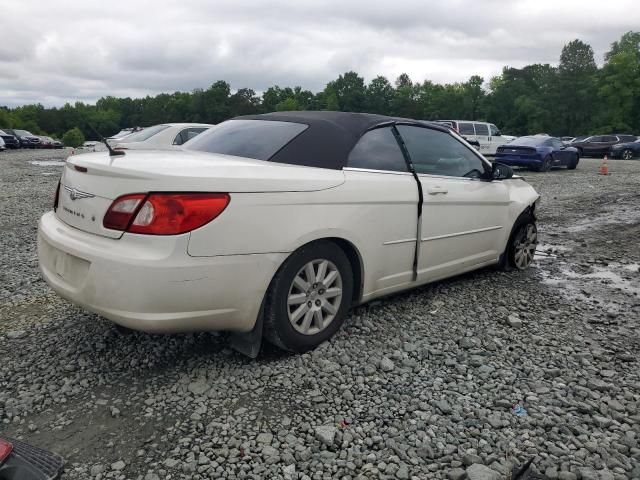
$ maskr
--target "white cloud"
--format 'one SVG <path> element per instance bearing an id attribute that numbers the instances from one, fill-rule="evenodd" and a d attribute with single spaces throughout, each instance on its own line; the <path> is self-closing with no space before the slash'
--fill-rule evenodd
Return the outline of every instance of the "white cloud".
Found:
<path id="1" fill-rule="evenodd" d="M 346 70 L 355 70 L 368 80 L 381 73 L 392 81 L 402 72 L 409 73 L 413 80 L 442 82 L 463 81 L 475 73 L 488 78 L 499 73 L 504 65 L 519 67 L 531 63 L 556 63 L 563 45 L 577 37 L 593 45 L 598 62 L 613 40 L 640 25 L 640 13 L 635 0 L 613 0 L 604 5 L 600 1 L 554 0 L 474 0 L 373 2 L 369 0 L 325 0 L 321 2 L 298 0 L 269 1 L 193 0 L 188 2 L 139 0 L 106 3 L 98 0 L 48 0 L 23 0 L 3 4 L 2 41 L 0 45 L 0 106 L 39 102 L 56 106 L 68 101 L 93 101 L 104 95 L 135 96 L 205 87 L 222 78 L 235 88 L 248 87 L 260 91 L 271 85 L 301 86 L 316 91 Z M 6 21 L 12 18 L 30 21 Z"/>

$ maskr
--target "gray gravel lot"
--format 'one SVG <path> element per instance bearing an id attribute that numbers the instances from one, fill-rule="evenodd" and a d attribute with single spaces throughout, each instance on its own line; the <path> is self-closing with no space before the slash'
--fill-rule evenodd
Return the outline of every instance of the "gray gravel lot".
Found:
<path id="1" fill-rule="evenodd" d="M 50 208 L 61 166 L 54 163 L 35 165 L 29 161 L 63 160 L 65 151 L 19 151 L 0 154 L 0 432 L 55 451 L 67 457 L 66 479 L 340 478 L 453 479 L 506 478 L 511 466 L 533 458 L 537 469 L 555 479 L 640 479 L 640 273 L 640 161 L 610 161 L 611 176 L 597 176 L 598 160 L 582 159 L 576 171 L 522 172 L 543 195 L 539 216 L 543 254 L 527 272 L 503 273 L 487 269 L 438 283 L 356 309 L 333 340 L 307 355 L 288 355 L 267 346 L 256 362 L 229 350 L 220 334 L 121 336 L 109 322 L 60 300 L 38 276 L 35 242 L 37 219 Z M 529 415 L 520 418 L 510 411 L 515 402 L 525 406 Z"/>

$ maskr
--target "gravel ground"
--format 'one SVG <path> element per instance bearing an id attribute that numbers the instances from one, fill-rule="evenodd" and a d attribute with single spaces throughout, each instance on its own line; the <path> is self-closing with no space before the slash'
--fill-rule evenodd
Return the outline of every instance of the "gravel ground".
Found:
<path id="1" fill-rule="evenodd" d="M 38 276 L 35 244 L 37 218 L 50 207 L 65 152 L 21 151 L 0 154 L 0 432 L 58 452 L 67 458 L 66 479 L 159 479 L 248 478 L 323 479 L 327 478 L 452 479 L 506 479 L 512 465 L 534 458 L 535 467 L 553 479 L 640 479 L 640 336 L 640 247 L 640 161 L 610 161 L 611 176 L 597 176 L 598 160 L 583 159 L 577 170 L 523 174 L 544 195 L 539 213 L 542 252 L 533 268 L 521 273 L 501 273 L 490 268 L 425 287 L 356 309 L 336 337 L 308 355 L 288 355 L 267 346 L 256 362 L 231 351 L 219 334 L 161 336 L 138 333 L 122 336 L 109 322 L 58 299 Z M 520 404 L 529 412 L 525 417 L 512 414 L 512 404 Z M 55 162 L 36 165 L 32 160 Z"/>

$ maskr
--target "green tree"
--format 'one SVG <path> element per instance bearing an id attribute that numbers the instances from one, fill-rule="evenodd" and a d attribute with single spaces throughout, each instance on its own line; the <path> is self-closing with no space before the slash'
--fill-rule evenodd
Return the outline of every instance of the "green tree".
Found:
<path id="1" fill-rule="evenodd" d="M 613 43 L 610 50 L 605 56 L 606 62 L 600 73 L 598 81 L 598 96 L 600 100 L 600 109 L 598 121 L 598 129 L 606 133 L 620 132 L 621 133 L 640 131 L 640 33 L 634 32 L 626 32 L 620 40 Z"/>
<path id="2" fill-rule="evenodd" d="M 564 127 L 564 132 L 558 133 L 576 135 L 588 130 L 596 110 L 594 102 L 596 92 L 595 75 L 597 70 L 592 47 L 579 40 L 573 40 L 564 47 L 561 53 L 555 93 L 556 111 L 560 125 Z"/>
<path id="3" fill-rule="evenodd" d="M 388 80 L 383 76 L 378 76 L 371 80 L 371 81 L 366 88 L 365 95 L 365 110 L 370 113 L 385 114 L 390 114 L 395 93 L 394 88 Z"/>
<path id="4" fill-rule="evenodd" d="M 292 111 L 301 110 L 300 106 L 298 102 L 295 98 L 287 98 L 277 104 L 275 110 L 278 111 Z"/>
<path id="5" fill-rule="evenodd" d="M 364 110 L 365 104 L 365 88 L 364 79 L 355 72 L 351 71 L 339 76 L 339 78 L 328 83 L 325 89 L 327 96 L 327 103 L 332 94 L 335 95 L 338 105 L 338 109 L 343 111 L 360 112 Z M 328 109 L 334 109 L 327 105 Z"/>
<path id="6" fill-rule="evenodd" d="M 65 146 L 76 148 L 83 144 L 85 140 L 85 138 L 81 130 L 77 127 L 68 131 L 63 135 L 62 140 Z"/>

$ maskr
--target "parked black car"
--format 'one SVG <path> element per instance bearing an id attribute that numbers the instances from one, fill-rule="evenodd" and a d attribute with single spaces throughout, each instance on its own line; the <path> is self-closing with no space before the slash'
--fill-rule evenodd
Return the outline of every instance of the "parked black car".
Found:
<path id="1" fill-rule="evenodd" d="M 20 147 L 20 144 L 18 140 L 14 135 L 7 132 L 3 130 L 0 130 L 0 136 L 3 140 L 6 148 L 16 149 Z"/>
<path id="2" fill-rule="evenodd" d="M 603 156 L 608 154 L 612 146 L 621 143 L 632 142 L 636 140 L 635 135 L 621 134 L 613 134 L 609 135 L 596 135 L 588 137 L 580 141 L 575 141 L 571 143 L 571 146 L 577 148 L 581 157 L 596 156 Z"/>
<path id="3" fill-rule="evenodd" d="M 639 138 L 632 142 L 621 143 L 613 145 L 610 150 L 609 154 L 611 158 L 619 158 L 627 160 L 633 159 L 635 157 L 640 157 L 640 138 Z"/>
<path id="4" fill-rule="evenodd" d="M 40 144 L 40 138 L 25 130 L 15 129 L 4 129 L 6 133 L 14 135 L 18 140 L 20 144 L 21 148 L 38 148 Z"/>

